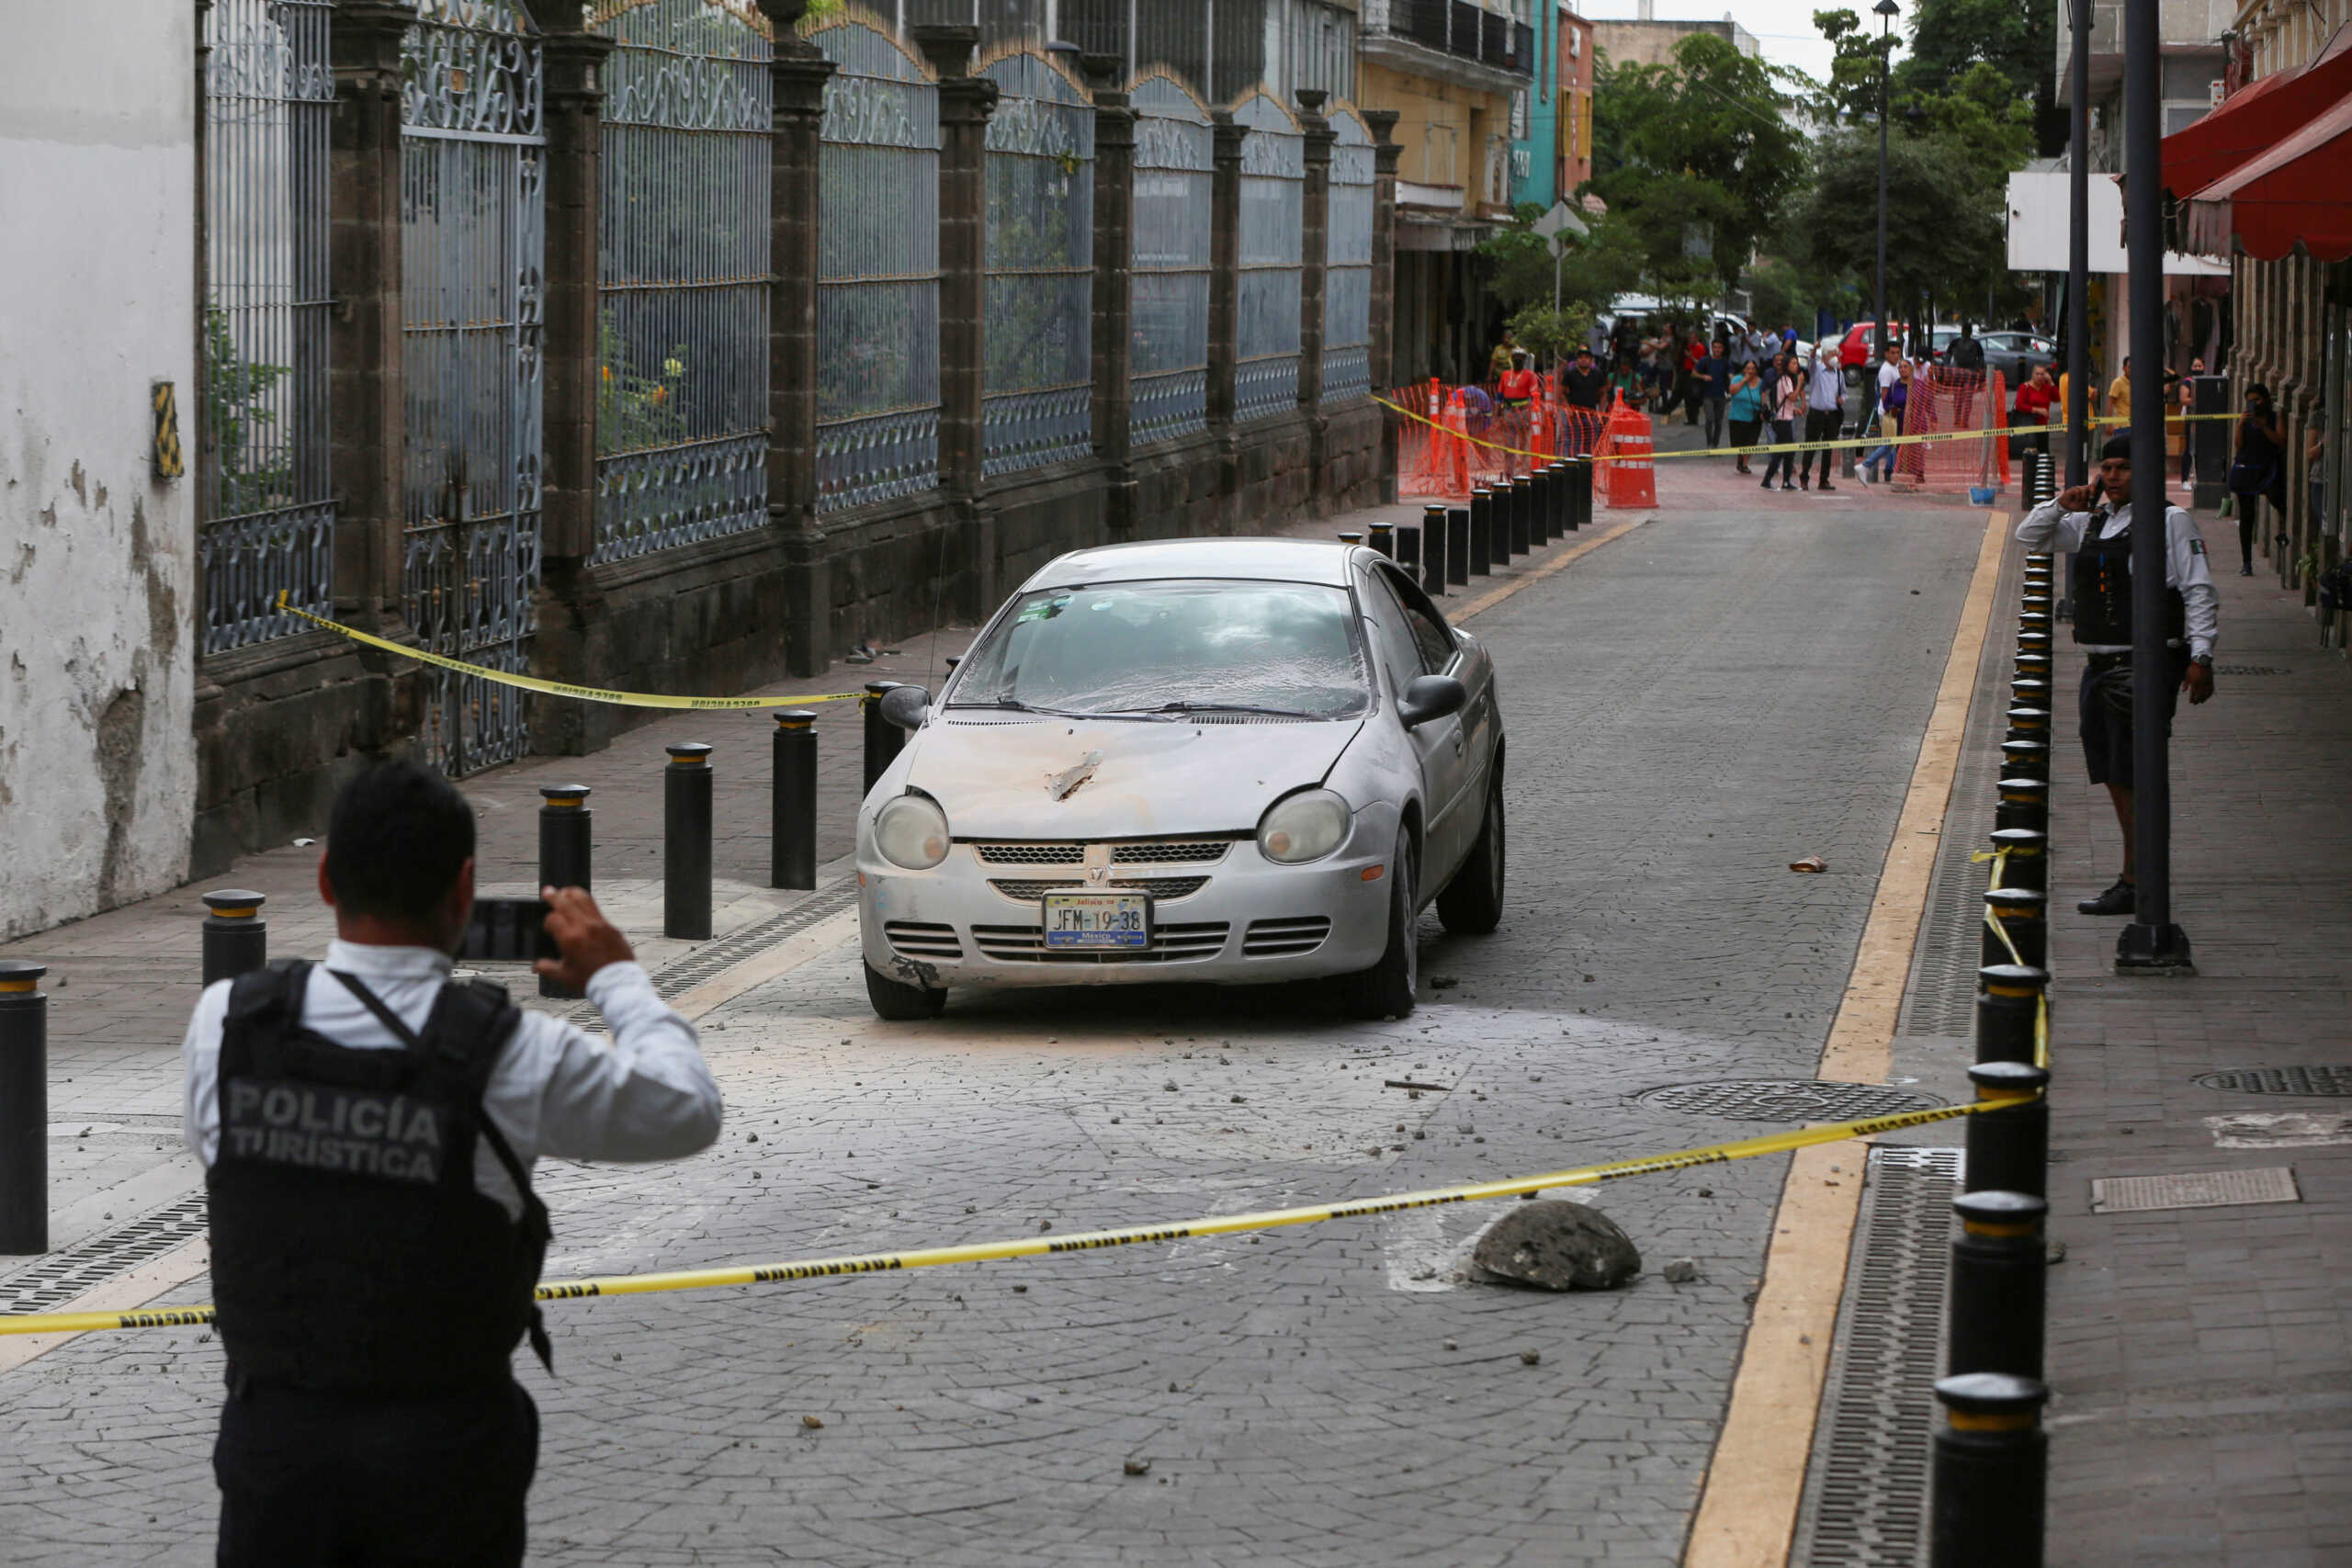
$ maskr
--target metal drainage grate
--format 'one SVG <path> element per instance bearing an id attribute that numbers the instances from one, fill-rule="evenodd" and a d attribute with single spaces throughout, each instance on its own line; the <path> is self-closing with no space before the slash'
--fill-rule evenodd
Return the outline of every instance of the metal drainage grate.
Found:
<path id="1" fill-rule="evenodd" d="M 673 999 L 700 983 L 855 905 L 856 879 L 849 876 L 829 887 L 813 892 L 787 910 L 707 944 L 669 964 L 650 976 L 655 988 L 666 999 Z M 561 1016 L 592 1033 L 603 1032 L 605 1026 L 594 1005 L 584 1001 L 571 1005 Z"/>
<path id="2" fill-rule="evenodd" d="M 2301 1201 L 2291 1167 L 2251 1169 L 2183 1173 L 2098 1179 L 2091 1181 L 2091 1211 L 2098 1214 Z"/>
<path id="3" fill-rule="evenodd" d="M 1932 1385 L 1938 1371 L 1948 1272 L 1951 1202 L 1959 1191 L 1963 1160 L 1957 1149 L 1879 1147 L 1871 1150 L 1867 1191 L 1825 1392 L 1792 1564 L 1803 1568 L 1905 1568 L 1925 1561 L 1927 1498 L 1935 1418 Z"/>
<path id="4" fill-rule="evenodd" d="M 1725 1080 L 1659 1087 L 1635 1095 L 1636 1102 L 1657 1109 L 1743 1120 L 1781 1122 L 1852 1120 L 1937 1106 L 1940 1100 L 1883 1086 L 1803 1079 L 1767 1079 L 1759 1080 Z"/>
<path id="5" fill-rule="evenodd" d="M 2297 1097 L 2352 1097 L 2352 1066 L 2331 1066 L 2272 1067 L 2219 1071 L 2198 1076 L 2194 1080 L 2199 1086 L 2219 1090 Z"/>
<path id="6" fill-rule="evenodd" d="M 2215 667 L 2214 672 L 2215 676 L 2247 677 L 2282 676 L 2293 673 L 2290 668 L 2263 665 L 2231 665 Z"/>
<path id="7" fill-rule="evenodd" d="M 0 1312 L 18 1314 L 49 1311 L 202 1235 L 207 1227 L 206 1196 L 199 1191 L 121 1226 L 47 1256 L 0 1281 Z"/>

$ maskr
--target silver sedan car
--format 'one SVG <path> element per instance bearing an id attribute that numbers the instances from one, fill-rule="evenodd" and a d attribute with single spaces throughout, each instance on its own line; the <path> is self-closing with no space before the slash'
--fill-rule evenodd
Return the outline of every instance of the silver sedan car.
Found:
<path id="1" fill-rule="evenodd" d="M 1355 1017 L 1405 1016 L 1416 1000 L 1416 917 L 1432 898 L 1448 931 L 1484 934 L 1499 922 L 1504 887 L 1503 729 L 1491 660 L 1476 638 L 1453 627 L 1406 571 L 1364 547 L 1277 538 L 1218 538 L 1090 548 L 1054 559 L 1017 591 L 985 627 L 936 701 L 915 686 L 890 693 L 882 711 L 911 735 L 860 807 L 856 845 L 864 964 L 873 1007 L 889 1020 L 936 1016 L 951 987 L 1336 979 L 1340 1003 Z"/>

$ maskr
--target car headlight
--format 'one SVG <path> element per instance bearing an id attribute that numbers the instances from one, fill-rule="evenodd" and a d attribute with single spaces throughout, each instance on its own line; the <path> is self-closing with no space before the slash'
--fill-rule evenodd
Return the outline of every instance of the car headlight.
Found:
<path id="1" fill-rule="evenodd" d="M 876 814 L 873 831 L 875 846 L 891 863 L 910 870 L 926 870 L 938 865 L 946 856 L 950 844 L 948 823 L 941 807 L 929 796 L 906 793 L 887 802 Z"/>
<path id="2" fill-rule="evenodd" d="M 1331 790 L 1317 788 L 1294 794 L 1276 802 L 1262 817 L 1257 834 L 1257 845 L 1267 859 L 1281 863 L 1300 863 L 1322 858 L 1337 850 L 1347 839 L 1352 812 L 1345 799 Z"/>

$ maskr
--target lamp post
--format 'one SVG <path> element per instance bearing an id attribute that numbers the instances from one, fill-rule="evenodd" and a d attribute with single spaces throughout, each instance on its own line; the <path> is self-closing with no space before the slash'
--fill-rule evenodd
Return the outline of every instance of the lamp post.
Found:
<path id="1" fill-rule="evenodd" d="M 1871 9 L 1882 17 L 1881 83 L 1879 115 L 1880 143 L 1878 164 L 1875 299 L 1874 304 L 1876 345 L 1879 366 L 1885 366 L 1888 343 L 1888 326 L 1886 310 L 1886 265 L 1887 248 L 1889 78 L 1891 72 L 1891 21 L 1899 10 L 1895 0 L 1878 0 Z"/>
<path id="2" fill-rule="evenodd" d="M 2089 53 L 2092 19 L 2091 0 L 2070 0 L 2069 263 L 2066 311 L 2068 394 L 2064 415 L 2068 427 L 2065 449 L 2065 485 L 2071 487 L 2086 484 L 2088 475 L 2090 373 L 2087 348 L 2087 308 Z"/>

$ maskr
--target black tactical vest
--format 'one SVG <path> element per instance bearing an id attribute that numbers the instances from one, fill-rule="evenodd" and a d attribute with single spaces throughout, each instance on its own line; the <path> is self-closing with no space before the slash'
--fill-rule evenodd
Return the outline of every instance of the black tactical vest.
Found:
<path id="1" fill-rule="evenodd" d="M 2107 523 L 2107 513 L 2093 513 L 2093 520 L 2073 558 L 2072 588 L 2075 640 L 2082 644 L 2130 647 L 2134 642 L 2131 576 L 2132 525 L 2128 521 L 2123 532 L 2103 538 L 2094 536 Z M 2179 642 L 2186 635 L 2185 601 L 2178 588 L 2167 588 L 2167 640 Z"/>
<path id="2" fill-rule="evenodd" d="M 301 1026 L 310 964 L 289 960 L 238 977 L 230 995 L 220 1063 L 220 1144 L 207 1181 L 219 1327 L 232 1376 L 335 1392 L 402 1394 L 503 1387 L 514 1347 L 526 1331 L 543 1347 L 533 1294 L 549 1233 L 546 1209 L 531 1191 L 526 1172 L 481 1111 L 481 1090 L 520 1017 L 503 988 L 480 980 L 444 986 L 421 1036 L 398 1026 L 405 1048 L 346 1048 Z M 524 1198 L 520 1222 L 475 1186 L 476 1139 L 486 1138 Z"/>

